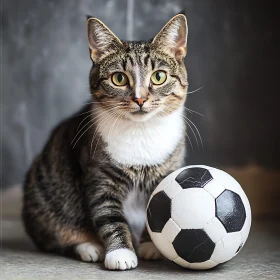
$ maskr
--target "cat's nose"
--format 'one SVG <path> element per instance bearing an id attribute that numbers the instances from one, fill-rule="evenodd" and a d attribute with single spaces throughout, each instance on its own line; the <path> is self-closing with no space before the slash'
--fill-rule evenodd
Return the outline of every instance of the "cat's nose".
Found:
<path id="1" fill-rule="evenodd" d="M 133 98 L 132 100 L 139 105 L 140 109 L 142 107 L 147 100 L 147 98 Z"/>

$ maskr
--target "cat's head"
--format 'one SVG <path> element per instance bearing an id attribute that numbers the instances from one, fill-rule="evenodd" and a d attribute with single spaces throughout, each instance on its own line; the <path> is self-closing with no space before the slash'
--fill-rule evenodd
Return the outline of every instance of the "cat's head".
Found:
<path id="1" fill-rule="evenodd" d="M 100 20 L 90 17 L 88 20 L 88 35 L 90 55 L 93 65 L 90 74 L 90 87 L 94 100 L 101 110 L 108 110 L 117 117 L 129 119 L 135 121 L 145 121 L 155 116 L 164 117 L 170 114 L 183 106 L 186 98 L 188 85 L 186 68 L 183 61 L 187 51 L 187 36 L 188 30 L 186 17 L 182 14 L 178 14 L 172 18 L 152 40 L 148 42 L 130 42 L 122 41 L 111 32 Z"/>

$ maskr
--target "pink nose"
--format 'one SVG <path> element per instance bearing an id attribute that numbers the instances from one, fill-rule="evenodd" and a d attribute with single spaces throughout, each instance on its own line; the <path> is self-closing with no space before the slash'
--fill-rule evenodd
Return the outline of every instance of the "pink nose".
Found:
<path id="1" fill-rule="evenodd" d="M 133 98 L 132 100 L 136 103 L 141 107 L 143 106 L 143 105 L 147 100 L 147 98 Z"/>

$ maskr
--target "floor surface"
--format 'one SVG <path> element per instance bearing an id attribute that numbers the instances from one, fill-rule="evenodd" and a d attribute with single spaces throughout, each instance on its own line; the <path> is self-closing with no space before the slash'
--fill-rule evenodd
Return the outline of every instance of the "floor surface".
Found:
<path id="1" fill-rule="evenodd" d="M 175 280 L 176 279 L 205 279 L 209 280 L 230 279 L 280 279 L 280 221 L 253 221 L 253 226 L 247 242 L 241 252 L 232 260 L 220 266 L 209 271 L 193 271 L 182 268 L 168 261 L 140 261 L 139 265 L 135 270 L 120 272 L 110 271 L 106 271 L 101 263 L 95 264 L 89 263 L 85 263 L 59 256 L 38 252 L 25 234 L 20 221 L 15 219 L 2 220 L 1 265 L 0 280 L 13 279 L 76 279 L 107 280 L 112 279 L 116 280 L 163 279 Z"/>

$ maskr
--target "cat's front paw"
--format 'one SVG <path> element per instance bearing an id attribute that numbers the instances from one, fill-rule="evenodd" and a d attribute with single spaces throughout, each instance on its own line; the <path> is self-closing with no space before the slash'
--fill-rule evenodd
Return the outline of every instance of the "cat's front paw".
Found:
<path id="1" fill-rule="evenodd" d="M 103 247 L 99 244 L 94 242 L 85 242 L 87 243 L 83 243 L 76 246 L 75 250 L 78 255 L 80 258 L 82 260 L 86 262 L 95 262 L 102 261 L 104 258 L 104 251 Z"/>
<path id="2" fill-rule="evenodd" d="M 140 243 L 138 250 L 139 257 L 143 259 L 150 260 L 164 259 L 162 255 L 153 243 L 154 242 L 143 242 L 145 243 Z"/>
<path id="3" fill-rule="evenodd" d="M 124 248 L 120 249 L 117 249 L 106 254 L 105 261 L 105 267 L 110 270 L 125 270 L 134 268 L 137 266 L 138 262 L 136 254 L 132 251 L 128 249 Z"/>

